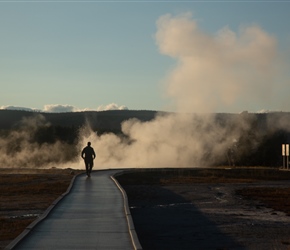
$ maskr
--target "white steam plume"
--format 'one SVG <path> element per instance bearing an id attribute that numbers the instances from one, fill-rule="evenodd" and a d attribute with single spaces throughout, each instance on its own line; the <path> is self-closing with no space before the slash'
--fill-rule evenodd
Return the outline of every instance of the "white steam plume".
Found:
<path id="1" fill-rule="evenodd" d="M 271 98 L 271 90 L 275 83 L 276 66 L 278 61 L 277 48 L 277 42 L 275 38 L 256 25 L 241 27 L 237 34 L 228 27 L 224 27 L 215 35 L 208 34 L 199 29 L 196 21 L 191 18 L 191 14 L 187 13 L 176 17 L 169 15 L 161 16 L 157 22 L 156 41 L 161 53 L 172 57 L 176 59 L 178 63 L 176 67 L 168 77 L 167 94 L 174 99 L 178 111 L 187 112 L 216 112 L 220 110 L 224 111 L 229 109 L 232 105 L 237 104 L 241 107 L 247 107 L 248 103 L 264 105 L 270 102 Z"/>
<path id="2" fill-rule="evenodd" d="M 216 157 L 224 156 L 224 152 L 219 152 L 220 148 L 212 148 L 215 142 L 213 140 L 219 140 L 219 145 L 232 143 L 233 139 L 231 136 L 226 137 L 227 129 L 220 126 L 216 126 L 215 130 L 211 130 L 209 123 L 204 123 L 204 119 L 199 116 L 194 117 L 180 114 L 181 115 L 159 115 L 153 120 L 148 122 L 144 122 L 134 119 L 126 121 L 122 124 L 122 130 L 126 137 L 122 138 L 118 137 L 113 134 L 106 134 L 99 137 L 94 133 L 89 133 L 86 130 L 86 135 L 80 145 L 85 145 L 87 141 L 91 141 L 97 153 L 97 157 L 95 161 L 96 168 L 151 167 L 195 167 L 202 163 L 206 163 L 214 162 Z M 205 154 L 207 154 L 207 159 L 204 158 Z M 212 154 L 208 155 L 209 151 Z"/>

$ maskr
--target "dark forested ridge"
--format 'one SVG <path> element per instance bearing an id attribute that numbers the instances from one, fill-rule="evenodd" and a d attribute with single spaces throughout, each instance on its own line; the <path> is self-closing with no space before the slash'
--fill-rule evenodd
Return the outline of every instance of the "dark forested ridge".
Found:
<path id="1" fill-rule="evenodd" d="M 117 131 L 121 129 L 121 123 L 125 120 L 133 118 L 137 118 L 141 121 L 147 121 L 152 120 L 155 116 L 157 112 L 155 111 L 137 111 L 123 110 L 101 111 L 70 112 L 66 113 L 53 113 L 35 112 L 15 110 L 0 110 L 0 129 L 9 129 L 17 127 L 24 118 L 29 118 L 40 115 L 44 116 L 47 122 L 49 122 L 52 126 L 73 127 L 80 127 L 86 124 L 89 124 L 93 130 L 106 130 Z"/>

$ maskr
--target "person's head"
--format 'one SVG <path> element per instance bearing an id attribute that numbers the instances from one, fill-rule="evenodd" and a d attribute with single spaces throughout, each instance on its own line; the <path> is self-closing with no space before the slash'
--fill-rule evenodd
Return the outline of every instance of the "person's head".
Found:
<path id="1" fill-rule="evenodd" d="M 87 145 L 90 146 L 91 144 L 91 142 L 88 142 Z"/>

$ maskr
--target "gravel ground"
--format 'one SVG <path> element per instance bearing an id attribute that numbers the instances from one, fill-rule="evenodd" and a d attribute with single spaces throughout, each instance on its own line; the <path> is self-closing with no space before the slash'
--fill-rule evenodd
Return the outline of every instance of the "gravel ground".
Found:
<path id="1" fill-rule="evenodd" d="M 235 194 L 235 190 L 241 189 L 247 187 L 284 187 L 289 185 L 289 181 L 281 181 L 277 182 L 267 182 L 236 184 L 189 184 L 167 185 L 163 186 L 159 185 L 125 185 L 123 186 L 127 193 L 135 226 L 140 242 L 144 249 L 164 249 L 168 250 L 173 249 L 277 249 L 290 249 L 290 217 L 281 212 L 266 207 L 258 201 L 245 199 Z"/>

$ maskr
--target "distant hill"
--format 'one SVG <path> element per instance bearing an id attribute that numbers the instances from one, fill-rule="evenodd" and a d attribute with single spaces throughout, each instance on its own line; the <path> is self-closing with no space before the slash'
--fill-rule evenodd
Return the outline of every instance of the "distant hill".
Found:
<path id="1" fill-rule="evenodd" d="M 102 111 L 91 111 L 79 112 L 57 113 L 33 112 L 29 111 L 11 110 L 0 110 L 0 129 L 9 129 L 17 127 L 20 123 L 23 118 L 27 118 L 36 116 L 40 114 L 44 116 L 49 123 L 54 126 L 71 127 L 80 127 L 87 123 L 95 130 L 97 129 L 104 130 L 120 130 L 122 122 L 129 119 L 133 118 L 137 118 L 141 121 L 149 121 L 153 119 L 158 111 L 138 111 L 124 110 Z"/>

